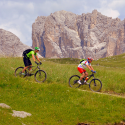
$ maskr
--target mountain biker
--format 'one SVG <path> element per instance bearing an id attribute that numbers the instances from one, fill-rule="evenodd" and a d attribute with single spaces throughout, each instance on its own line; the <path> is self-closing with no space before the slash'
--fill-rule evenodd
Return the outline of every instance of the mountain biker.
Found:
<path id="1" fill-rule="evenodd" d="M 91 72 L 96 73 L 96 71 L 94 71 L 93 66 L 92 68 L 91 63 L 93 59 L 90 57 L 89 56 L 87 60 L 83 60 L 78 66 L 77 68 L 78 70 L 82 75 L 78 81 L 79 84 L 83 84 L 81 82 L 81 80 L 85 77 L 84 83 L 87 84 L 89 84 L 85 81 L 87 81 L 88 77 L 87 78 L 88 74 L 86 70 L 85 71 L 86 66 L 90 71 L 91 69 Z"/>
<path id="2" fill-rule="evenodd" d="M 35 47 L 35 50 L 33 50 L 26 54 L 27 55 L 23 57 L 24 64 L 25 66 L 23 70 L 22 71 L 22 75 L 25 75 L 24 71 L 30 66 L 32 66 L 32 64 L 30 60 L 31 57 L 37 65 L 38 64 L 35 60 L 35 56 L 36 58 L 39 62 L 41 64 L 42 64 L 37 55 L 38 51 L 39 53 L 40 48 L 39 47 Z M 30 68 L 29 70 L 30 72 L 32 68 Z"/>

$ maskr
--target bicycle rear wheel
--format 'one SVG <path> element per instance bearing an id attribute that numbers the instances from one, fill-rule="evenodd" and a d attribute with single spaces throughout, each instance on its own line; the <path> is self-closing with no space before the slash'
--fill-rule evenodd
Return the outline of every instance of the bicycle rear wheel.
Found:
<path id="1" fill-rule="evenodd" d="M 99 92 L 101 90 L 102 86 L 102 82 L 98 79 L 92 79 L 89 84 L 90 91 L 91 90 L 95 92 Z"/>
<path id="2" fill-rule="evenodd" d="M 25 77 L 25 75 L 22 75 L 22 69 L 23 71 L 24 67 L 18 67 L 15 71 L 15 76 L 18 77 Z M 26 69 L 24 73 L 27 74 Z"/>
<path id="3" fill-rule="evenodd" d="M 74 88 L 78 88 L 80 85 L 77 83 L 80 78 L 80 76 L 76 75 L 74 75 L 70 77 L 69 80 L 69 86 Z"/>
<path id="4" fill-rule="evenodd" d="M 47 76 L 46 72 L 42 70 L 38 70 L 35 74 L 34 76 L 36 81 L 39 82 L 44 82 L 46 80 Z"/>

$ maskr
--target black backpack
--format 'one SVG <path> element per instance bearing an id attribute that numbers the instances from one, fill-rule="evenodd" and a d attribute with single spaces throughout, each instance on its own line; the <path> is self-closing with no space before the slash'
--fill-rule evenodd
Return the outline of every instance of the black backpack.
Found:
<path id="1" fill-rule="evenodd" d="M 26 53 L 27 55 L 30 51 L 34 51 L 32 49 L 28 49 L 24 51 L 22 55 L 26 57 Z"/>

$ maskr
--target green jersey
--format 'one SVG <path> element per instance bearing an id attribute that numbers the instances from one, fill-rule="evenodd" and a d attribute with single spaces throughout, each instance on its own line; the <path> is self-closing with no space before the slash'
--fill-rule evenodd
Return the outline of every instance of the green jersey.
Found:
<path id="1" fill-rule="evenodd" d="M 38 54 L 33 51 L 31 51 L 27 54 L 26 54 L 28 58 L 32 58 L 32 54 L 36 56 Z"/>

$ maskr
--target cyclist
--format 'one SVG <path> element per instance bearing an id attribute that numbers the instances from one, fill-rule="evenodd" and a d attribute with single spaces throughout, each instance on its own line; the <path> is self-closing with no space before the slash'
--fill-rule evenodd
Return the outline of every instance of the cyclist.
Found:
<path id="1" fill-rule="evenodd" d="M 24 71 L 25 71 L 29 66 L 32 66 L 32 63 L 31 63 L 30 58 L 33 58 L 34 61 L 35 63 L 38 64 L 35 60 L 35 57 L 36 57 L 36 58 L 38 60 L 41 65 L 42 64 L 37 55 L 38 52 L 39 52 L 40 49 L 39 47 L 35 47 L 35 50 L 33 50 L 26 54 L 26 56 L 24 56 L 23 61 L 24 61 L 24 65 L 25 65 L 24 69 L 22 70 L 22 75 L 25 75 Z M 32 68 L 29 69 L 31 71 Z M 34 56 L 36 56 L 34 57 Z"/>
<path id="2" fill-rule="evenodd" d="M 89 84 L 85 81 L 87 81 L 88 77 L 87 78 L 88 74 L 87 71 L 85 69 L 86 67 L 93 72 L 96 73 L 96 71 L 94 71 L 93 66 L 92 68 L 91 63 L 93 59 L 90 57 L 89 56 L 87 60 L 83 60 L 78 66 L 77 68 L 78 70 L 82 75 L 78 81 L 79 84 L 83 84 L 81 82 L 81 80 L 85 77 L 84 83 L 87 84 Z"/>

